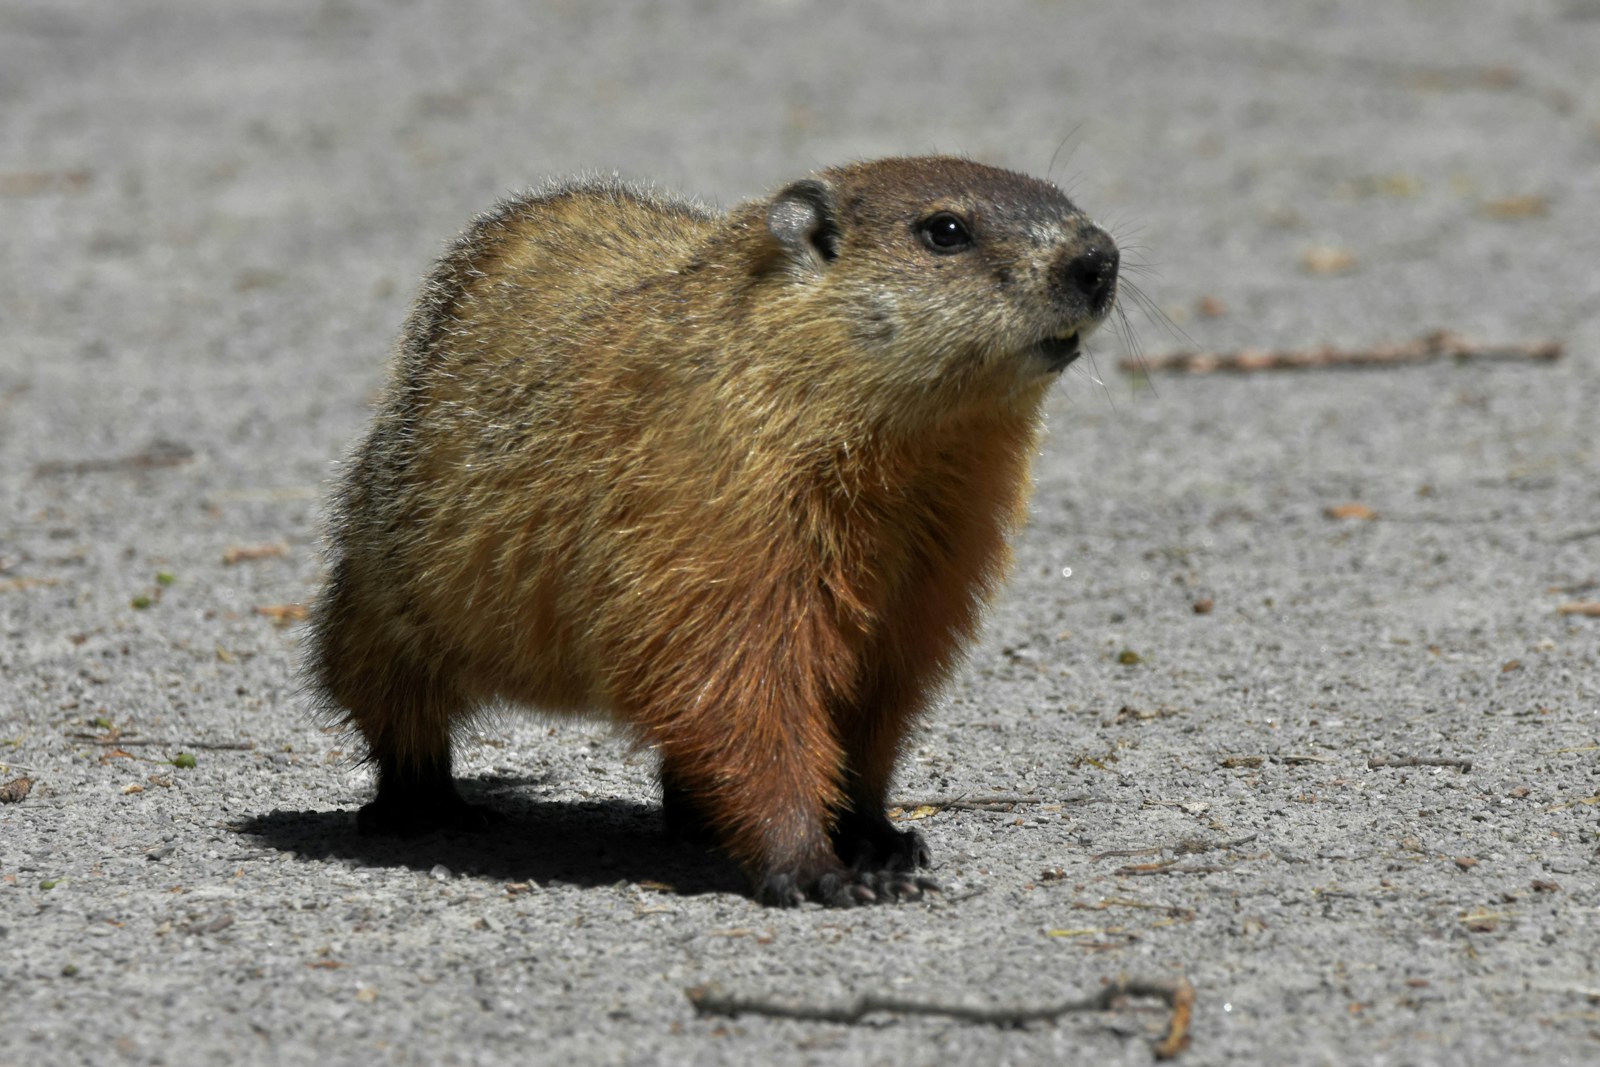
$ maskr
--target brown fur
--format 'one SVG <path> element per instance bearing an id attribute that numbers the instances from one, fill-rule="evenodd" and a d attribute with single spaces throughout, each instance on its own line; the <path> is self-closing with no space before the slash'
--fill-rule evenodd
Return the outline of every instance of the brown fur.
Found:
<path id="1" fill-rule="evenodd" d="M 1022 519 L 1042 399 L 1054 374 L 1036 344 L 1098 323 L 1114 294 L 1115 247 L 1051 185 L 962 160 L 893 159 L 830 170 L 721 216 L 614 182 L 583 182 L 512 200 L 479 219 L 437 266 L 407 324 L 387 396 L 333 511 L 330 580 L 314 615 L 309 661 L 314 684 L 362 732 L 379 767 L 379 799 L 362 811 L 370 829 L 399 830 L 473 817 L 449 784 L 450 733 L 466 716 L 496 700 L 614 716 L 660 753 L 667 801 L 714 836 L 774 903 L 814 897 L 836 903 L 915 894 L 929 883 L 903 872 L 927 860 L 920 839 L 890 830 L 881 808 L 906 730 L 947 675 L 1008 565 L 1007 533 Z M 940 210 L 967 221 L 973 247 L 939 255 L 917 228 Z"/>

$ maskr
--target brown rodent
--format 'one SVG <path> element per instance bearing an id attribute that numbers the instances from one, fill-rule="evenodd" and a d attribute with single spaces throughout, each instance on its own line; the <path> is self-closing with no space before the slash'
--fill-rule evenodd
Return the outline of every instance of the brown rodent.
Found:
<path id="1" fill-rule="evenodd" d="M 581 181 L 510 200 L 478 219 L 436 266 L 406 324 L 386 396 L 332 509 L 329 581 L 314 610 L 308 657 L 313 686 L 363 734 L 377 768 L 377 795 L 357 816 L 362 832 L 401 833 L 482 824 L 490 813 L 461 799 L 451 777 L 451 732 L 477 710 L 503 700 L 556 712 L 605 712 L 658 752 L 668 823 L 707 831 L 745 870 L 763 902 L 840 904 L 916 897 L 934 884 L 915 872 L 930 860 L 920 834 L 895 830 L 883 806 L 906 730 L 950 671 L 1010 561 L 1006 536 L 1022 519 L 1044 394 L 1115 300 L 1118 250 L 1054 185 L 959 158 L 894 158 L 827 170 L 721 215 L 614 181 Z"/>

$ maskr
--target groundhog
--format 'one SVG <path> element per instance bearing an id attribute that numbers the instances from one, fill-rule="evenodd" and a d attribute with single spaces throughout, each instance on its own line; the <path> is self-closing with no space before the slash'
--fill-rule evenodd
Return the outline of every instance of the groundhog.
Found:
<path id="1" fill-rule="evenodd" d="M 615 180 L 581 180 L 511 199 L 479 218 L 437 264 L 404 328 L 386 394 L 331 509 L 329 580 L 313 611 L 307 660 L 312 688 L 364 737 L 377 772 L 377 796 L 356 817 L 363 834 L 482 826 L 494 814 L 462 800 L 451 777 L 451 735 L 477 710 L 504 703 L 611 716 L 657 754 L 667 824 L 711 837 L 745 870 L 762 902 L 843 904 L 916 898 L 937 885 L 917 871 L 931 861 L 921 835 L 892 827 L 885 795 L 907 730 L 948 676 L 1009 564 L 1008 535 L 1023 517 L 1045 393 L 1115 302 L 1119 251 L 1053 184 L 957 158 L 897 158 L 828 169 L 724 214 Z"/>

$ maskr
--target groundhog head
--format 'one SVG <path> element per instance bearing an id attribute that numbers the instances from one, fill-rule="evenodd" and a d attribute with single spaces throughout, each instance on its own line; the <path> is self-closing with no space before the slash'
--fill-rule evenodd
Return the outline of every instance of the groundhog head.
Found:
<path id="1" fill-rule="evenodd" d="M 1118 250 L 1108 234 L 1092 222 L 1055 186 L 1023 175 L 955 158 L 890 159 L 832 169 L 787 186 L 767 204 L 766 221 L 783 272 L 808 298 L 826 306 L 826 315 L 851 326 L 855 341 L 884 363 L 885 384 L 917 383 L 926 390 L 976 389 L 986 382 L 1010 390 L 1060 372 L 1080 354 L 1082 341 L 1109 313 L 1117 295 Z"/>

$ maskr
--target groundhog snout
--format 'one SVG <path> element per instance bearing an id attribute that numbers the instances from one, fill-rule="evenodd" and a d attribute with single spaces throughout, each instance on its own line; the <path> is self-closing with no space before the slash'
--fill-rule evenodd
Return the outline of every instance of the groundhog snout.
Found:
<path id="1" fill-rule="evenodd" d="M 1097 318 L 1106 314 L 1114 297 L 1119 263 L 1119 252 L 1107 235 L 1097 231 L 1087 242 L 1087 247 L 1064 253 L 1052 270 L 1051 285 L 1059 300 L 1075 303 L 1081 300 L 1090 315 Z"/>

